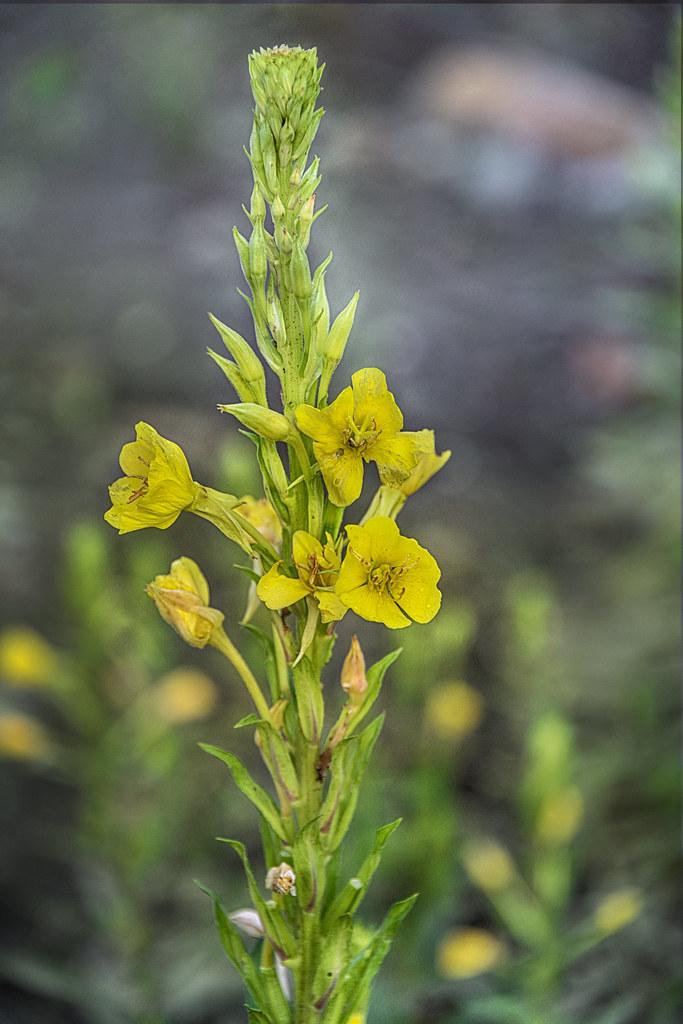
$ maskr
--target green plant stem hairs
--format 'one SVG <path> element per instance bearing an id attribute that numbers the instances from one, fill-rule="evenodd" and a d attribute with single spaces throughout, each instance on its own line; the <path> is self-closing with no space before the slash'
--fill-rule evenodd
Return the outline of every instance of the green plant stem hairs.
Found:
<path id="1" fill-rule="evenodd" d="M 210 893 L 222 946 L 244 982 L 250 1024 L 357 1024 L 365 1019 L 372 982 L 416 896 L 398 899 L 375 930 L 356 929 L 353 920 L 397 821 L 379 829 L 363 863 L 349 879 L 338 878 L 338 852 L 351 823 L 383 715 L 369 716 L 396 651 L 368 669 L 355 636 L 338 685 L 326 697 L 340 705 L 333 724 L 326 720 L 322 675 L 334 648 L 336 624 L 350 612 L 394 630 L 430 620 L 439 611 L 439 569 L 433 557 L 416 540 L 401 535 L 395 521 L 403 504 L 445 464 L 450 453 L 437 454 L 432 430 L 403 431 L 403 417 L 381 370 L 371 366 L 357 372 L 330 403 L 330 387 L 354 323 L 358 292 L 332 321 L 324 283 L 332 254 L 311 269 L 307 252 L 312 227 L 325 208 L 316 210 L 320 160 L 308 157 L 323 111 L 317 106 L 322 72 L 315 50 L 283 46 L 253 53 L 248 60 L 255 114 L 247 153 L 253 173 L 248 238 L 235 227 L 234 240 L 249 293 L 242 294 L 252 313 L 255 347 L 212 315 L 211 319 L 228 354 L 209 353 L 230 382 L 238 400 L 218 407 L 235 418 L 253 442 L 265 492 L 260 499 L 224 494 L 195 481 L 183 450 L 144 422 L 136 426 L 136 440 L 123 446 L 119 460 L 124 475 L 110 487 L 112 506 L 104 517 L 122 533 L 146 527 L 169 528 L 182 512 L 192 512 L 212 524 L 247 556 L 252 589 L 244 622 L 252 618 L 268 653 L 261 672 L 251 669 L 226 631 L 222 612 L 211 606 L 207 579 L 191 558 L 179 558 L 147 587 L 163 618 L 193 647 L 212 646 L 222 653 L 245 685 L 256 711 L 237 724 L 251 730 L 272 782 L 270 793 L 256 783 L 234 755 L 211 745 L 204 748 L 228 767 L 235 785 L 255 807 L 260 819 L 265 871 L 258 877 L 241 842 L 224 840 L 243 864 L 250 905 L 227 913 L 218 897 Z M 368 509 L 344 521 L 345 511 L 360 498 L 366 466 L 375 462 L 379 484 Z M 278 379 L 281 409 L 268 406 L 266 371 Z"/>

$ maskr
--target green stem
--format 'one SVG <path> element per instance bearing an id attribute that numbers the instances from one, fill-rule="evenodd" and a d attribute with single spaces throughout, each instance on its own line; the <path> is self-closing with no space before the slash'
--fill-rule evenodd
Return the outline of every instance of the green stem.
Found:
<path id="1" fill-rule="evenodd" d="M 214 631 L 211 641 L 212 645 L 229 660 L 240 676 L 245 685 L 260 716 L 266 721 L 270 721 L 270 710 L 257 681 L 243 657 L 228 637 L 222 628 Z"/>

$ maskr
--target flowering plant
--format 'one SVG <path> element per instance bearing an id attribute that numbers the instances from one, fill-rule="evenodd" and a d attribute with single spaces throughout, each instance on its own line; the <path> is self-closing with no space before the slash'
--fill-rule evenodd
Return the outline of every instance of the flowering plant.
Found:
<path id="1" fill-rule="evenodd" d="M 255 445 L 265 497 L 234 497 L 195 482 L 183 450 L 145 423 L 137 424 L 135 441 L 123 446 L 120 462 L 124 475 L 110 487 L 112 506 L 104 518 L 123 533 L 146 527 L 169 528 L 184 510 L 206 518 L 249 557 L 252 586 L 245 621 L 262 611 L 270 627 L 260 632 L 268 652 L 265 689 L 225 631 L 223 614 L 211 606 L 208 582 L 191 558 L 179 558 L 146 588 L 162 616 L 191 647 L 214 646 L 231 662 L 253 701 L 255 712 L 238 724 L 254 729 L 256 743 L 272 779 L 273 795 L 256 783 L 233 754 L 208 744 L 203 748 L 227 766 L 236 785 L 260 813 L 266 883 L 260 886 L 242 843 L 225 839 L 242 861 L 252 906 L 228 914 L 211 892 L 222 947 L 245 981 L 250 1024 L 343 1024 L 364 1020 L 373 979 L 416 896 L 397 901 L 375 931 L 354 929 L 354 917 L 398 820 L 379 829 L 366 860 L 346 883 L 337 880 L 338 851 L 353 819 L 364 772 L 383 723 L 383 714 L 361 727 L 377 699 L 385 672 L 400 652 L 395 651 L 368 669 L 355 636 L 340 675 L 345 700 L 336 721 L 326 729 L 322 674 L 334 646 L 336 623 L 349 612 L 395 630 L 432 619 L 440 607 L 439 569 L 433 557 L 414 539 L 402 536 L 395 520 L 404 503 L 441 468 L 451 453 L 436 454 L 433 431 L 403 431 L 403 417 L 381 369 L 360 369 L 334 400 L 327 402 L 332 376 L 343 356 L 354 320 L 358 292 L 331 323 L 324 280 L 332 255 L 311 272 L 307 251 L 312 225 L 325 208 L 315 211 L 320 161 L 308 157 L 323 111 L 317 105 L 322 71 L 315 51 L 283 46 L 251 54 L 249 66 L 255 109 L 248 154 L 253 173 L 249 239 L 234 228 L 234 240 L 251 296 L 243 295 L 252 312 L 256 347 L 214 317 L 210 317 L 232 358 L 208 350 L 235 390 L 239 402 L 218 406 L 238 420 Z M 366 464 L 375 462 L 380 485 L 361 519 L 344 524 L 345 510 L 360 498 Z M 279 380 L 282 412 L 268 405 L 265 366 Z M 258 954 L 249 951 L 244 937 L 259 939 Z"/>

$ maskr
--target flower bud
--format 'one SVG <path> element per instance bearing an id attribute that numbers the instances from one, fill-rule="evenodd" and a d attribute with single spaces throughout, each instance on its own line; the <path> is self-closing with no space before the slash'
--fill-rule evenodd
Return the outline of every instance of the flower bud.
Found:
<path id="1" fill-rule="evenodd" d="M 249 260 L 249 244 L 247 240 L 239 231 L 236 226 L 233 229 L 233 237 L 237 251 L 242 271 L 246 280 L 249 280 L 250 273 Z"/>
<path id="2" fill-rule="evenodd" d="M 266 398 L 264 369 L 260 359 L 246 340 L 233 330 L 209 313 L 209 318 L 221 337 L 226 347 L 232 356 L 244 379 L 257 397 L 258 401 L 265 404 Z"/>
<path id="3" fill-rule="evenodd" d="M 263 223 L 266 212 L 266 205 L 262 194 L 257 184 L 255 184 L 252 191 L 250 205 L 250 211 L 252 220 L 259 220 Z"/>
<path id="4" fill-rule="evenodd" d="M 268 326 L 278 350 L 286 346 L 287 339 L 282 308 L 271 276 L 267 290 L 266 309 Z"/>
<path id="5" fill-rule="evenodd" d="M 273 441 L 286 441 L 291 435 L 291 425 L 284 415 L 261 405 L 247 402 L 227 405 L 217 405 L 220 411 L 229 413 L 236 417 L 243 425 L 260 436 Z"/>
<path id="6" fill-rule="evenodd" d="M 293 239 L 291 258 L 289 268 L 289 279 L 291 290 L 298 299 L 306 299 L 310 297 L 312 286 L 309 262 L 304 248 L 299 238 Z"/>
<path id="7" fill-rule="evenodd" d="M 273 195 L 278 189 L 277 166 L 275 145 L 271 131 L 267 124 L 263 121 L 259 123 L 258 130 L 259 145 L 261 154 L 266 185 Z"/>
<path id="8" fill-rule="evenodd" d="M 253 938 L 262 938 L 264 935 L 264 929 L 260 918 L 257 912 L 251 908 L 244 908 L 231 913 L 228 916 L 230 921 L 234 924 L 246 935 Z"/>
<path id="9" fill-rule="evenodd" d="M 304 249 L 308 247 L 312 222 L 314 217 L 315 192 L 304 204 L 299 215 L 297 227 L 300 241 Z"/>
<path id="10" fill-rule="evenodd" d="M 249 241 L 249 256 L 250 284 L 258 286 L 265 283 L 267 272 L 267 250 L 263 224 L 258 220 L 254 226 L 251 237 Z"/>
<path id="11" fill-rule="evenodd" d="M 365 668 L 365 659 L 357 636 L 353 635 L 350 647 L 341 669 L 341 685 L 352 705 L 360 704 L 368 687 L 368 683 Z"/>
<path id="12" fill-rule="evenodd" d="M 354 321 L 356 308 L 359 297 L 358 290 L 344 309 L 338 314 L 331 327 L 327 338 L 323 343 L 323 355 L 325 360 L 336 367 L 343 357 L 345 349 Z"/>
<path id="13" fill-rule="evenodd" d="M 285 208 L 278 193 L 274 198 L 271 208 L 271 212 L 274 222 L 281 220 L 285 214 Z"/>
<path id="14" fill-rule="evenodd" d="M 618 890 L 606 897 L 598 904 L 593 917 L 594 924 L 598 931 L 605 935 L 613 934 L 629 924 L 639 916 L 643 907 L 643 901 L 641 891 L 634 887 L 627 887 Z"/>

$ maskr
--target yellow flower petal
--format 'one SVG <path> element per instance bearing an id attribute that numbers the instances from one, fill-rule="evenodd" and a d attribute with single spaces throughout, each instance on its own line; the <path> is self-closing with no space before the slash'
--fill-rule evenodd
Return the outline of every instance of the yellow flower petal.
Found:
<path id="1" fill-rule="evenodd" d="M 257 595 L 270 610 L 279 610 L 295 603 L 310 593 L 311 588 L 299 579 L 293 579 L 284 575 L 280 570 L 281 562 L 274 564 L 271 568 L 259 581 L 257 585 Z"/>
<path id="2" fill-rule="evenodd" d="M 160 680 L 152 694 L 154 703 L 161 716 L 169 723 L 183 723 L 203 717 L 212 711 L 218 699 L 217 685 L 204 673 L 191 667 L 179 667 L 169 673 Z"/>
<path id="3" fill-rule="evenodd" d="M 307 573 L 308 559 L 314 556 L 318 562 L 323 558 L 323 548 L 321 542 L 310 534 L 305 531 L 296 531 L 292 539 L 292 545 L 293 561 L 297 567 L 302 566 Z"/>
<path id="4" fill-rule="evenodd" d="M 172 564 L 170 574 L 157 576 L 146 588 L 148 595 L 153 599 L 162 618 L 191 646 L 202 649 L 210 642 L 215 631 L 221 627 L 224 617 L 221 612 L 208 606 L 209 596 L 208 585 L 198 566 L 190 558 L 179 558 Z"/>
<path id="5" fill-rule="evenodd" d="M 347 592 L 340 593 L 340 600 L 360 616 L 368 621 L 384 623 L 390 629 L 402 628 L 411 624 L 410 619 L 403 614 L 396 603 L 386 591 L 380 591 L 365 585 Z"/>
<path id="6" fill-rule="evenodd" d="M 392 393 L 388 391 L 385 374 L 377 368 L 366 368 L 356 372 L 352 376 L 354 406 L 353 415 L 355 423 L 362 429 L 369 428 L 391 434 L 400 431 L 403 425 L 403 417 Z"/>
<path id="7" fill-rule="evenodd" d="M 41 725 L 29 716 L 19 713 L 12 713 L 0 715 L 0 757 L 4 756 L 20 760 L 39 760 L 47 756 L 50 751 L 50 744 L 47 734 Z"/>
<path id="8" fill-rule="evenodd" d="M 403 611 L 415 621 L 421 623 L 429 622 L 435 617 L 441 605 L 441 594 L 437 587 L 441 572 L 433 556 L 413 540 L 410 545 L 411 554 L 407 556 L 414 559 L 394 583 L 390 585 L 390 592 Z"/>
<path id="9" fill-rule="evenodd" d="M 399 484 L 399 489 L 407 498 L 425 485 L 446 463 L 451 455 L 451 451 L 446 451 L 439 455 L 436 454 L 434 432 L 430 430 L 422 430 L 413 433 L 418 453 L 417 463 L 407 478 Z"/>
<path id="10" fill-rule="evenodd" d="M 208 605 L 210 598 L 208 582 L 196 562 L 186 556 L 182 556 L 171 563 L 171 575 L 176 582 L 190 592 L 196 593 L 202 603 Z"/>
<path id="11" fill-rule="evenodd" d="M 360 453 L 341 447 L 335 449 L 331 452 L 314 443 L 314 452 L 332 503 L 338 507 L 346 507 L 356 501 L 362 491 L 363 475 L 363 460 Z"/>
<path id="12" fill-rule="evenodd" d="M 343 444 L 343 431 L 349 427 L 353 413 L 353 393 L 351 388 L 347 386 L 329 406 L 321 410 L 309 405 L 299 405 L 295 412 L 297 425 L 302 432 L 317 442 L 330 448 L 338 447 Z"/>

